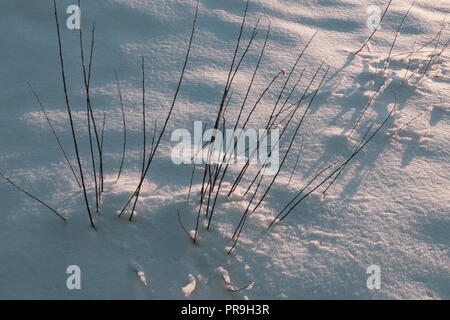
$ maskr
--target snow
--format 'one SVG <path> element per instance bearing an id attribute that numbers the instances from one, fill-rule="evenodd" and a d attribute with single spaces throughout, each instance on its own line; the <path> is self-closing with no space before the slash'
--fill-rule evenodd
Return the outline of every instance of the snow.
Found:
<path id="1" fill-rule="evenodd" d="M 190 282 L 185 286 L 181 288 L 185 296 L 185 297 L 189 297 L 195 289 L 197 283 L 195 277 L 191 274 L 189 274 L 189 280 Z"/>
<path id="2" fill-rule="evenodd" d="M 271 22 L 272 30 L 264 57 L 249 98 L 251 106 L 277 72 L 290 69 L 300 51 L 317 29 L 319 32 L 302 59 L 293 79 L 306 67 L 301 85 L 304 89 L 321 62 L 331 66 L 330 73 L 314 101 L 279 177 L 257 211 L 249 217 L 238 243 L 229 256 L 231 236 L 252 195 L 243 193 L 258 169 L 252 167 L 231 198 L 225 196 L 241 166 L 231 166 L 218 201 L 211 230 L 206 230 L 203 214 L 195 245 L 179 225 L 176 211 L 193 238 L 201 188 L 201 167 L 196 170 L 190 202 L 186 203 L 193 166 L 172 164 L 170 133 L 179 127 L 193 131 L 194 120 L 213 125 L 239 30 L 245 1 L 201 0 L 198 25 L 185 78 L 166 133 L 142 189 L 133 222 L 128 221 L 128 211 L 118 219 L 118 214 L 137 186 L 141 168 L 142 140 L 140 55 L 145 57 L 149 129 L 156 118 L 161 129 L 177 84 L 187 48 L 196 0 L 130 0 L 82 1 L 82 22 L 87 47 L 91 24 L 96 21 L 96 43 L 92 79 L 92 98 L 97 120 L 106 112 L 105 145 L 105 188 L 100 213 L 94 213 L 97 230 L 91 229 L 81 193 L 26 82 L 30 82 L 38 93 L 73 165 L 75 161 L 61 83 L 52 2 L 16 0 L 2 3 L 0 25 L 3 31 L 1 56 L 0 171 L 63 214 L 68 220 L 65 224 L 49 210 L 0 180 L 0 298 L 6 299 L 450 299 L 450 209 L 449 50 L 436 59 L 425 77 L 411 75 L 420 64 L 426 65 L 434 44 L 411 56 L 409 71 L 406 56 L 417 39 L 416 49 L 437 35 L 450 8 L 450 1 L 417 1 L 406 21 L 394 47 L 389 68 L 383 72 L 384 64 L 399 23 L 412 1 L 394 1 L 381 26 L 367 48 L 352 56 L 372 32 L 366 27 L 367 9 L 372 4 L 384 9 L 387 1 L 251 0 L 243 41 L 248 41 L 253 25 L 260 15 L 263 29 Z M 324 197 L 319 189 L 304 201 L 283 222 L 266 231 L 267 226 L 278 213 L 315 174 L 334 161 L 344 159 L 353 151 L 371 123 L 381 124 L 397 99 L 398 108 L 384 129 L 353 159 Z M 90 172 L 78 33 L 61 27 L 71 103 L 85 170 L 91 207 L 95 207 L 95 192 Z M 265 33 L 262 29 L 233 84 L 228 123 L 233 123 L 253 71 Z M 122 120 L 113 71 L 119 74 L 128 128 L 127 155 L 120 180 L 116 183 L 122 148 Z M 281 86 L 279 82 L 261 103 L 247 127 L 258 129 L 265 123 Z M 381 268 L 381 290 L 368 290 L 366 268 L 375 264 Z M 81 290 L 68 290 L 66 268 L 75 264 L 81 269 Z M 348 135 L 368 101 L 384 81 L 384 85 L 352 135 Z M 58 1 L 60 19 L 65 22 L 65 9 L 75 1 Z M 302 154 L 291 183 L 287 185 L 303 138 Z M 392 137 L 388 135 L 426 109 L 430 109 Z M 444 28 L 439 45 L 449 40 L 448 27 Z M 250 283 L 254 284 L 241 291 L 227 290 L 241 288 Z"/>

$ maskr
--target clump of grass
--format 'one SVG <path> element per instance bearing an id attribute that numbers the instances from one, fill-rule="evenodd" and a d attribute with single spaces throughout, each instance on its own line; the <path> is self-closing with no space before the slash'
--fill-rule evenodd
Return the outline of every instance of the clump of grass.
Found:
<path id="1" fill-rule="evenodd" d="M 195 244 L 199 229 L 200 216 L 204 207 L 207 220 L 207 231 L 210 227 L 219 194 L 238 142 L 242 133 L 260 102 L 268 91 L 281 75 L 286 75 L 286 71 L 282 70 L 275 75 L 260 95 L 241 125 L 240 133 L 235 133 L 241 121 L 242 116 L 252 89 L 253 84 L 265 52 L 271 28 L 269 24 L 259 57 L 255 66 L 236 118 L 233 131 L 237 137 L 237 140 L 232 140 L 223 152 L 223 156 L 219 155 L 218 163 L 211 164 L 213 149 L 220 122 L 225 126 L 225 115 L 233 80 L 257 34 L 260 21 L 259 18 L 253 28 L 249 41 L 239 58 L 237 54 L 241 45 L 241 40 L 246 22 L 249 5 L 247 0 L 245 7 L 230 67 L 219 107 L 216 114 L 216 120 L 213 127 L 214 133 L 209 141 L 202 148 L 208 147 L 207 158 L 203 171 L 201 185 L 199 205 L 195 226 L 194 234 L 191 238 Z M 322 66 L 318 68 L 301 99 L 287 107 L 288 102 L 300 83 L 305 67 L 292 88 L 288 91 L 288 85 L 305 52 L 317 34 L 316 31 L 303 48 L 282 85 L 282 89 L 278 95 L 267 123 L 264 135 L 257 143 L 257 147 L 265 137 L 275 126 L 280 115 L 289 108 L 295 107 L 288 115 L 289 121 L 282 133 L 284 132 L 296 113 L 304 99 L 309 96 L 308 91 Z M 250 156 L 242 168 L 228 193 L 228 197 L 234 192 L 244 176 L 257 149 L 250 151 Z M 259 176 L 261 177 L 247 209 L 237 228 L 240 232 L 251 205 L 256 196 L 264 175 L 259 173 L 264 170 L 267 163 L 262 166 L 246 193 Z M 296 129 L 297 133 L 309 108 L 326 76 L 326 71 L 319 86 L 313 94 L 310 103 Z M 276 179 L 277 173 L 254 209 L 255 211 L 265 197 Z M 189 202 L 193 178 L 196 167 L 194 166 L 191 176 L 188 198 Z M 291 148 L 296 135 L 295 133 L 282 162 L 284 163 Z M 282 99 L 285 92 L 288 92 L 283 103 Z"/>
<path id="2" fill-rule="evenodd" d="M 265 128 L 265 132 L 269 132 L 275 125 L 276 121 L 281 113 L 284 109 L 285 104 L 287 103 L 288 99 L 286 101 L 280 109 L 279 112 L 276 112 L 278 105 L 291 77 L 304 54 L 306 50 L 309 46 L 317 34 L 317 31 L 309 40 L 299 55 L 287 77 L 279 94 Z M 246 172 L 249 167 L 251 159 L 253 158 L 256 153 L 254 151 L 251 156 L 246 160 L 246 162 L 239 173 L 228 193 L 228 198 L 235 191 Z M 297 109 L 305 97 L 307 90 L 306 91 L 302 98 L 296 103 Z M 261 142 L 265 138 L 266 134 L 259 138 Z M 311 85 L 313 80 L 312 80 L 310 84 Z"/>
<path id="3" fill-rule="evenodd" d="M 278 176 L 281 171 L 294 142 L 299 130 L 301 127 L 308 111 L 310 108 L 315 98 L 317 93 L 322 86 L 325 79 L 329 70 L 329 66 L 323 75 L 320 83 L 317 88 L 308 105 L 305 109 L 301 118 L 296 128 L 289 144 L 277 171 L 263 194 L 259 199 L 257 203 L 250 212 L 250 206 L 255 198 L 264 176 L 262 171 L 260 175 L 260 179 L 258 183 L 251 199 L 237 227 L 236 228 L 232 238 L 236 239 L 228 252 L 229 255 L 232 252 L 236 245 L 238 241 L 248 215 L 254 213 L 258 208 L 264 200 L 271 188 L 275 182 Z M 289 120 L 289 123 L 292 119 L 293 115 Z M 321 65 L 318 70 L 323 66 Z M 288 123 L 285 128 L 290 124 Z"/>

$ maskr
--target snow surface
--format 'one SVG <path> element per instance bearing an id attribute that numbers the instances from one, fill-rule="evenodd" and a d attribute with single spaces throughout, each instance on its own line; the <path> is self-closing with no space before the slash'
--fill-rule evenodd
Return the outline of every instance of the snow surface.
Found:
<path id="1" fill-rule="evenodd" d="M 416 48 L 435 37 L 450 9 L 450 1 L 418 1 L 406 20 L 392 54 L 391 64 L 385 74 L 382 70 L 398 25 L 412 1 L 395 1 L 369 46 L 356 56 L 352 55 L 372 33 L 366 26 L 368 6 L 377 4 L 383 10 L 387 1 L 331 0 L 251 0 L 243 41 L 247 41 L 259 14 L 264 28 L 271 22 L 273 30 L 249 100 L 254 102 L 273 76 L 283 68 L 289 71 L 296 58 L 314 32 L 319 30 L 296 72 L 306 67 L 304 79 L 310 79 L 322 61 L 332 69 L 314 102 L 279 178 L 258 210 L 248 220 L 236 249 L 228 256 L 225 249 L 232 245 L 230 237 L 249 200 L 239 188 L 229 201 L 222 195 L 209 233 L 202 224 L 195 247 L 178 223 L 177 209 L 188 230 L 194 230 L 201 180 L 199 167 L 195 176 L 191 202 L 186 203 L 192 166 L 173 164 L 170 159 L 171 142 L 169 133 L 178 127 L 193 130 L 193 122 L 200 119 L 211 126 L 220 100 L 245 5 L 242 0 L 200 0 L 199 21 L 186 74 L 175 109 L 143 189 L 134 222 L 116 216 L 137 185 L 141 162 L 141 108 L 140 55 L 145 56 L 149 129 L 157 118 L 160 129 L 176 88 L 192 23 L 195 0 L 118 0 L 82 1 L 82 22 L 88 44 L 90 26 L 96 21 L 96 43 L 92 83 L 92 99 L 98 120 L 106 110 L 108 119 L 105 134 L 105 192 L 100 214 L 94 214 L 98 230 L 91 229 L 81 194 L 26 82 L 30 81 L 38 92 L 71 159 L 76 164 L 61 83 L 52 1 L 2 1 L 0 13 L 1 43 L 0 171 L 66 215 L 67 224 L 5 182 L 0 182 L 0 298 L 63 299 L 299 299 L 450 299 L 450 291 L 449 84 L 449 50 L 436 60 L 425 78 L 402 82 L 409 60 L 402 59 L 416 41 Z M 303 185 L 330 162 L 349 156 L 372 121 L 382 122 L 397 98 L 398 110 L 375 139 L 351 162 L 324 198 L 320 192 L 306 199 L 284 222 L 267 232 L 266 226 Z M 89 173 L 87 134 L 77 31 L 67 30 L 63 23 L 62 34 L 70 94 L 85 167 Z M 114 79 L 114 70 L 120 77 L 129 133 L 127 156 L 120 182 L 115 183 L 122 150 L 121 114 Z M 251 77 L 264 36 L 263 29 L 234 83 L 235 97 L 241 97 Z M 257 129 L 267 119 L 280 85 L 266 97 L 248 125 Z M 355 135 L 346 136 L 385 75 L 390 81 L 368 110 Z M 368 290 L 366 269 L 374 263 L 381 268 L 381 290 Z M 81 290 L 67 290 L 67 266 L 78 265 L 81 269 Z M 433 45 L 412 56 L 413 67 L 427 60 Z M 427 108 L 431 110 L 394 135 L 387 135 Z M 302 138 L 305 142 L 300 160 L 290 185 L 289 179 Z M 76 1 L 58 1 L 61 22 L 66 20 L 65 8 Z M 232 98 L 229 115 L 236 114 L 241 100 Z M 90 202 L 94 205 L 93 179 L 88 179 Z M 230 291 L 223 274 L 235 289 L 254 284 L 239 292 Z M 449 37 L 446 27 L 439 42 L 443 45 Z M 228 177 L 224 190 L 230 188 Z"/>

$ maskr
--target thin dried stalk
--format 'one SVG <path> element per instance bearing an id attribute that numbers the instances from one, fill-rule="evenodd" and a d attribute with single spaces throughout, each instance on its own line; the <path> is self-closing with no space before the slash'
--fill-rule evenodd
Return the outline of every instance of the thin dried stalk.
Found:
<path id="1" fill-rule="evenodd" d="M 57 29 L 60 64 L 63 84 L 65 99 L 67 110 L 69 117 L 72 135 L 76 154 L 78 164 L 79 168 L 84 198 L 91 225 L 95 230 L 95 225 L 91 213 L 86 190 L 83 172 L 81 161 L 79 153 L 75 130 L 73 122 L 72 116 L 68 94 L 65 72 L 64 67 L 64 63 L 62 51 L 62 46 L 60 32 L 60 28 L 57 11 L 56 0 L 53 0 L 55 20 Z"/>
<path id="2" fill-rule="evenodd" d="M 1 177 L 17 189 L 36 201 L 40 203 L 49 209 L 53 212 L 60 218 L 64 221 L 66 221 L 66 219 L 54 209 L 39 199 L 23 189 L 6 176 L 1 172 L 0 173 L 0 177 Z"/>
<path id="3" fill-rule="evenodd" d="M 123 146 L 122 157 L 119 169 L 118 176 L 116 182 L 118 182 L 119 181 L 123 166 L 125 158 L 126 152 L 127 135 L 126 126 L 126 121 L 124 109 L 122 96 L 119 83 L 118 77 L 116 71 L 115 74 L 115 78 L 121 107 L 122 118 L 123 128 Z"/>

